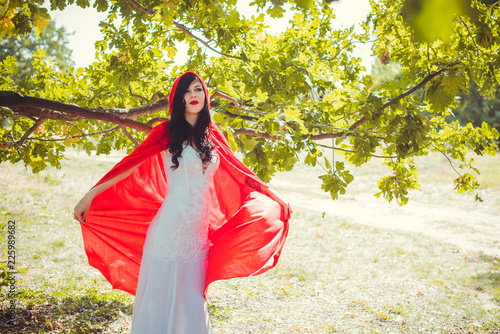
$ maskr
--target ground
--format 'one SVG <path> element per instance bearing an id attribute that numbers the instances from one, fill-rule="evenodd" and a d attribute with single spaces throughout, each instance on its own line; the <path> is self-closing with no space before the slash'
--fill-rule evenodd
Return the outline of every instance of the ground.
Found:
<path id="1" fill-rule="evenodd" d="M 354 168 L 355 180 L 348 190 L 347 194 L 336 201 L 332 201 L 328 194 L 316 191 L 320 188 L 320 180 L 316 177 L 322 174 L 321 168 L 312 168 L 299 164 L 290 175 L 282 173 L 272 181 L 273 185 L 281 190 L 294 207 L 307 209 L 348 220 L 353 223 L 411 233 L 418 233 L 437 240 L 455 245 L 457 249 L 481 252 L 491 256 L 500 257 L 500 185 L 480 191 L 485 202 L 474 202 L 474 194 L 459 194 L 453 192 L 453 180 L 456 176 L 446 160 L 439 155 L 419 159 L 424 168 L 421 172 L 423 180 L 422 191 L 412 191 L 410 203 L 401 207 L 394 201 L 390 203 L 373 195 L 378 192 L 375 181 L 383 175 L 384 169 L 373 162 L 361 168 Z M 488 178 L 491 174 L 499 174 L 500 168 L 497 158 L 486 158 L 483 162 L 486 175 L 482 179 Z M 498 180 L 500 175 L 493 175 Z M 439 179 L 445 182 L 434 182 Z M 423 162 L 427 159 L 427 167 Z"/>
<path id="2" fill-rule="evenodd" d="M 355 181 L 338 201 L 332 201 L 320 188 L 321 167 L 312 168 L 299 163 L 292 172 L 279 173 L 270 184 L 290 201 L 294 211 L 288 238 L 278 265 L 263 275 L 214 283 L 209 290 L 209 310 L 214 334 L 255 333 L 500 333 L 500 214 L 500 157 L 478 159 L 483 187 L 480 193 L 485 202 L 474 202 L 473 195 L 453 193 L 453 174 L 447 160 L 437 154 L 417 161 L 422 182 L 422 192 L 412 192 L 409 204 L 403 207 L 372 196 L 377 192 L 376 181 L 386 172 L 377 160 L 361 168 L 354 168 Z M 16 264 L 21 280 L 16 286 L 16 325 L 6 324 L 6 311 L 10 301 L 3 288 L 0 298 L 0 333 L 129 333 L 132 313 L 133 297 L 123 292 L 111 289 L 100 273 L 88 265 L 83 248 L 79 224 L 72 219 L 72 209 L 79 199 L 123 154 L 117 153 L 103 157 L 90 157 L 72 152 L 60 170 L 50 169 L 35 176 L 18 165 L 0 164 L 0 224 L 16 219 Z"/>

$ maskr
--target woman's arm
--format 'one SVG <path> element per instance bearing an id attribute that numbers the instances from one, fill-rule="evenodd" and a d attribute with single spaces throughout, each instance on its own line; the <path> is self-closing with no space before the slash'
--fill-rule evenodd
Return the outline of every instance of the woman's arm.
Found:
<path id="1" fill-rule="evenodd" d="M 131 174 L 138 168 L 139 164 L 116 176 L 96 186 L 89 190 L 74 208 L 74 219 L 84 224 L 86 219 L 87 214 L 94 198 L 105 190 L 111 187 Z"/>

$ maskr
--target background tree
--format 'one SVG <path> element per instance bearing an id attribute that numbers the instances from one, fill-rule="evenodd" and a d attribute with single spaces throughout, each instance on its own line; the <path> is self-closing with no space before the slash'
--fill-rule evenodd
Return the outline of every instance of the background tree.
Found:
<path id="1" fill-rule="evenodd" d="M 66 147 L 71 146 L 100 154 L 123 148 L 132 149 L 150 130 L 153 124 L 164 119 L 167 107 L 166 99 L 161 92 L 167 92 L 175 77 L 186 70 L 196 71 L 206 79 L 212 94 L 212 107 L 215 122 L 225 131 L 232 146 L 243 152 L 245 161 L 263 180 L 269 180 L 276 171 L 290 170 L 298 160 L 296 152 L 306 152 L 305 163 L 312 165 L 321 164 L 325 170 L 322 188 L 336 198 L 354 178 L 343 161 L 333 163 L 323 153 L 323 149 L 334 149 L 343 153 L 346 161 L 359 167 L 376 155 L 390 168 L 391 174 L 379 180 L 380 196 L 405 204 L 408 199 L 408 190 L 419 188 L 413 157 L 439 151 L 448 158 L 457 172 L 456 187 L 458 191 L 476 191 L 478 186 L 469 152 L 494 154 L 498 132 L 485 123 L 478 127 L 449 120 L 450 111 L 457 106 L 456 95 L 467 91 L 470 79 L 476 83 L 483 94 L 491 93 L 500 78 L 498 50 L 500 46 L 499 5 L 487 0 L 455 0 L 446 2 L 413 0 L 372 2 L 372 11 L 363 26 L 365 33 L 356 33 L 353 28 L 333 30 L 330 23 L 335 19 L 335 2 L 305 0 L 277 1 L 257 0 L 252 3 L 262 14 L 250 17 L 241 17 L 233 0 L 199 1 L 119 0 L 111 3 L 99 0 L 92 5 L 99 11 L 109 10 L 107 19 L 99 24 L 104 38 L 96 43 L 97 61 L 86 69 L 71 68 L 68 72 L 62 72 L 40 55 L 35 56 L 32 63 L 37 72 L 30 80 L 33 88 L 20 95 L 14 82 L 4 75 L 0 83 L 3 126 L 0 131 L 3 149 L 0 153 L 0 161 L 22 161 L 36 172 L 50 164 L 58 166 Z M 375 83 L 353 54 L 354 44 L 373 41 L 373 51 L 385 65 L 395 61 L 402 67 L 399 79 Z M 7 33 L 17 34 L 37 25 L 40 20 L 15 21 L 9 17 L 37 15 L 42 12 L 36 2 L 28 1 L 29 6 L 17 9 L 17 13 L 2 16 L 2 27 L 10 27 Z M 294 14 L 285 32 L 273 35 L 266 34 L 263 13 L 275 17 L 283 16 L 286 5 Z M 183 66 L 172 66 L 178 42 L 186 42 L 189 47 L 187 60 Z M 6 58 L 0 68 L 1 73 L 11 73 L 15 65 L 13 58 Z M 52 9 L 63 9 L 69 2 L 51 1 Z M 326 138 L 335 139 L 331 146 L 317 141 Z M 89 140 L 89 136 L 100 136 L 97 143 Z M 90 6 L 87 1 L 76 3 L 83 7 Z"/>
<path id="2" fill-rule="evenodd" d="M 11 36 L 0 41 L 0 61 L 4 61 L 9 56 L 13 57 L 16 62 L 17 72 L 8 75 L 18 87 L 24 88 L 31 82 L 30 78 L 35 74 L 35 70 L 32 65 L 32 54 L 36 54 L 38 50 L 42 50 L 46 61 L 51 61 L 55 65 L 57 69 L 63 72 L 68 71 L 71 66 L 74 66 L 71 56 L 72 50 L 68 48 L 68 34 L 63 27 L 57 29 L 54 21 L 50 21 L 39 34 L 34 30 L 25 36 L 21 37 Z M 36 89 L 35 86 L 30 89 Z"/>
<path id="3" fill-rule="evenodd" d="M 456 109 L 453 110 L 453 117 L 456 117 L 462 125 L 466 125 L 467 123 L 471 123 L 476 127 L 481 126 L 482 122 L 486 122 L 497 129 L 495 130 L 500 131 L 500 86 L 497 86 L 490 95 L 484 96 L 481 92 L 477 84 L 473 81 L 471 81 L 469 91 L 464 93 L 459 94 L 460 102 Z"/>

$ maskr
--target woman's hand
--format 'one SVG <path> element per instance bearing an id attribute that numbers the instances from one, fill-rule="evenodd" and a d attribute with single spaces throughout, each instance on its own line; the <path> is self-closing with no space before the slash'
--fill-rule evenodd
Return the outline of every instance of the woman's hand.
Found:
<path id="1" fill-rule="evenodd" d="M 284 208 L 285 219 L 288 220 L 291 215 L 293 212 L 293 211 L 289 203 L 287 203 L 286 206 L 282 207 Z"/>
<path id="2" fill-rule="evenodd" d="M 78 221 L 83 224 L 85 224 L 86 216 L 90 208 L 92 202 L 95 197 L 105 190 L 111 187 L 128 176 L 139 167 L 139 164 L 116 176 L 94 187 L 90 190 L 85 195 L 75 207 L 74 210 L 74 219 Z"/>
<path id="3" fill-rule="evenodd" d="M 282 213 L 284 214 L 284 220 L 288 220 L 293 211 L 289 203 L 285 202 L 279 195 L 277 192 L 272 189 L 268 187 L 264 190 L 266 191 L 268 196 L 275 201 L 281 206 Z"/>
<path id="4" fill-rule="evenodd" d="M 87 214 L 89 210 L 94 196 L 92 194 L 88 193 L 79 201 L 79 203 L 75 206 L 74 211 L 74 219 L 78 221 L 83 224 L 85 223 L 86 217 Z"/>

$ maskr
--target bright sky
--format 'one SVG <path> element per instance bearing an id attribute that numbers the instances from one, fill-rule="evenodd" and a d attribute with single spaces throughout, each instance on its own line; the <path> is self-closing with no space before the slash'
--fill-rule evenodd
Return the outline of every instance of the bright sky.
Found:
<path id="1" fill-rule="evenodd" d="M 50 14 L 55 21 L 57 26 L 64 26 L 67 32 L 72 33 L 69 37 L 69 48 L 73 50 L 73 59 L 78 67 L 85 67 L 92 63 L 95 59 L 95 52 L 94 43 L 102 37 L 98 24 L 102 20 L 106 17 L 106 13 L 99 13 L 93 8 L 83 9 L 75 5 L 71 5 L 62 11 L 51 11 Z M 370 7 L 369 0 L 342 0 L 331 4 L 336 14 L 336 22 L 334 22 L 334 28 L 348 27 L 364 20 L 370 11 Z M 362 57 L 364 67 L 369 71 L 372 65 L 372 61 L 370 45 L 358 45 L 356 51 L 356 55 Z M 285 17 L 280 19 L 272 19 L 268 17 L 265 23 L 271 27 L 267 30 L 271 33 L 278 33 L 282 31 L 286 28 L 289 17 Z M 239 0 L 238 5 L 241 9 L 240 12 L 249 13 L 252 15 L 255 11 L 247 7 L 251 0 Z M 183 59 L 185 51 L 180 45 L 178 55 L 176 58 L 176 63 L 183 63 Z"/>

